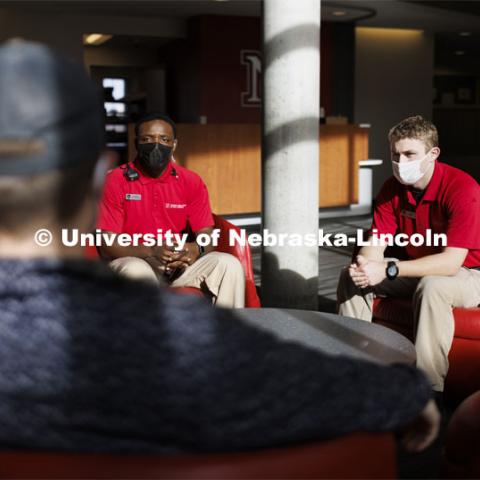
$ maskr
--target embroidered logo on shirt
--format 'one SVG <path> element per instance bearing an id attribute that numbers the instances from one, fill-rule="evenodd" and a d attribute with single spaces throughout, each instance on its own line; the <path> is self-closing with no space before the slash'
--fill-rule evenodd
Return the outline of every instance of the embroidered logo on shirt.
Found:
<path id="1" fill-rule="evenodd" d="M 186 204 L 179 204 L 169 203 L 165 203 L 165 208 L 176 209 L 182 209 L 186 207 Z"/>
<path id="2" fill-rule="evenodd" d="M 141 194 L 135 194 L 127 193 L 125 197 L 126 200 L 134 200 L 138 201 L 141 200 L 142 197 Z"/>

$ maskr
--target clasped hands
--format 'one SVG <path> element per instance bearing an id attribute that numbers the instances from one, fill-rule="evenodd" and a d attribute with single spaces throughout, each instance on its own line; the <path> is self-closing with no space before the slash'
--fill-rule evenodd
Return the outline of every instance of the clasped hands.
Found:
<path id="1" fill-rule="evenodd" d="M 387 263 L 384 261 L 367 260 L 363 255 L 357 255 L 356 262 L 351 264 L 348 269 L 349 274 L 353 282 L 357 287 L 362 289 L 375 286 L 381 282 L 386 278 L 386 271 Z"/>
<path id="2" fill-rule="evenodd" d="M 182 270 L 193 264 L 200 256 L 200 252 L 198 246 L 194 241 L 190 243 L 186 243 L 183 249 L 177 250 L 178 246 L 176 244 L 172 246 L 158 246 L 153 248 L 153 256 L 165 267 L 165 271 L 167 274 L 178 269 Z"/>

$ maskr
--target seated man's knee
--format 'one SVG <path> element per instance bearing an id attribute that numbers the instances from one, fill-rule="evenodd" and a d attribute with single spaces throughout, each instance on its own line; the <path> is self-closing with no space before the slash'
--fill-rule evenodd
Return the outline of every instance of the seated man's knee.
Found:
<path id="1" fill-rule="evenodd" d="M 212 257 L 214 258 L 219 266 L 223 267 L 225 271 L 232 274 L 236 274 L 244 276 L 244 272 L 243 267 L 240 261 L 233 255 L 227 253 L 221 252 L 211 252 Z"/>
<path id="2" fill-rule="evenodd" d="M 136 280 L 144 280 L 157 281 L 157 278 L 151 266 L 143 259 L 135 257 L 120 257 L 110 262 L 109 265 L 112 270 L 122 276 Z"/>

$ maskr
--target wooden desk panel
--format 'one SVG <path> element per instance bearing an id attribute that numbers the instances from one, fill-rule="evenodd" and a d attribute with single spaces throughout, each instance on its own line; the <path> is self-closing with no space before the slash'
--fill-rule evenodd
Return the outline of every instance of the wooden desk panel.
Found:
<path id="1" fill-rule="evenodd" d="M 177 128 L 179 141 L 175 156 L 178 163 L 198 173 L 203 179 L 208 187 L 213 211 L 219 214 L 257 213 L 261 211 L 261 175 L 260 124 L 178 124 Z M 358 162 L 368 158 L 368 130 L 352 125 L 320 125 L 320 207 L 346 206 L 358 202 Z M 134 152 L 132 148 L 132 129 L 130 129 L 130 155 Z"/>
<path id="2" fill-rule="evenodd" d="M 182 124 L 177 126 L 179 143 L 175 157 L 180 164 L 198 173 L 203 179 L 208 187 L 213 211 L 224 214 L 259 212 L 261 201 L 261 167 L 260 144 L 260 126 L 255 124 L 246 124 L 238 125 L 228 124 L 202 125 Z"/>
<path id="3" fill-rule="evenodd" d="M 368 130 L 354 125 L 321 125 L 320 132 L 320 207 L 346 206 L 358 202 L 358 189 L 359 161 L 368 159 Z"/>

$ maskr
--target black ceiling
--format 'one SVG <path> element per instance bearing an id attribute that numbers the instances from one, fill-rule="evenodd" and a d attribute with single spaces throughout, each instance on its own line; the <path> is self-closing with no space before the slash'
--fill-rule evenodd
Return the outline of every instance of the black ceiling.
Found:
<path id="1" fill-rule="evenodd" d="M 210 14 L 231 15 L 259 16 L 261 11 L 261 0 L 235 0 L 223 1 L 201 0 L 0 0 L 0 7 L 12 8 L 18 11 L 24 10 L 29 11 L 82 14 L 111 15 L 146 17 L 162 16 L 187 18 L 194 15 Z"/>
<path id="2" fill-rule="evenodd" d="M 419 4 L 426 6 L 445 9 L 462 13 L 476 15 L 480 16 L 480 1 L 474 0 L 467 1 L 455 0 L 425 0 L 421 1 L 417 0 L 408 0 L 412 3 Z"/>

